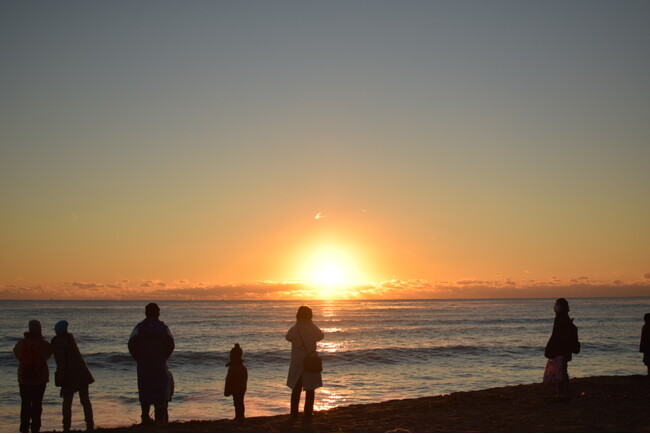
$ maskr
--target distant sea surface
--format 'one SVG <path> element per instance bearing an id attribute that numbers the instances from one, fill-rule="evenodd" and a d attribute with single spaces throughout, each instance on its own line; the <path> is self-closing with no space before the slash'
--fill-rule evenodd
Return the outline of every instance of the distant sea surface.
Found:
<path id="1" fill-rule="evenodd" d="M 545 364 L 544 347 L 552 331 L 554 299 L 508 300 L 328 301 L 308 303 L 314 312 L 314 322 L 325 332 L 325 339 L 318 344 L 324 366 L 324 386 L 316 392 L 316 409 L 321 410 L 346 405 L 427 396 L 501 386 L 540 382 Z M 285 386 L 290 357 L 290 345 L 283 336 L 293 324 L 299 303 L 285 301 L 159 301 L 162 319 L 170 328 L 176 340 L 176 349 L 169 361 L 177 388 L 170 407 L 170 420 L 234 418 L 232 399 L 222 396 L 229 351 L 235 342 L 240 343 L 249 372 L 246 416 L 288 414 L 290 389 Z M 135 362 L 128 353 L 127 342 L 133 327 L 144 318 L 144 301 L 0 301 L 2 312 L 0 320 L 0 431 L 18 431 L 20 404 L 17 380 L 17 362 L 11 350 L 22 336 L 30 319 L 40 319 L 47 340 L 51 339 L 55 322 L 65 319 L 96 379 L 90 390 L 96 425 L 106 427 L 135 423 L 140 421 Z M 583 349 L 569 365 L 569 376 L 646 374 L 638 348 L 644 313 L 650 312 L 650 298 L 569 299 Z M 55 364 L 50 358 L 50 381 L 45 394 L 42 430 L 61 430 L 61 399 L 53 381 Z M 73 408 L 73 429 L 84 429 L 83 411 L 76 397 Z"/>

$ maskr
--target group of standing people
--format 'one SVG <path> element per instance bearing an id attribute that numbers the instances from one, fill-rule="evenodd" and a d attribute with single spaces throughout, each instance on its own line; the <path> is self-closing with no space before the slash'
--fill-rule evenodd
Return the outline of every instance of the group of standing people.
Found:
<path id="1" fill-rule="evenodd" d="M 73 398 L 77 391 L 83 408 L 87 431 L 94 431 L 93 411 L 89 395 L 89 387 L 95 380 L 80 352 L 73 334 L 68 332 L 68 322 L 64 320 L 57 323 L 54 328 L 56 334 L 50 343 L 43 337 L 41 323 L 37 320 L 30 320 L 28 330 L 15 346 L 13 352 L 19 361 L 18 378 L 21 399 L 20 432 L 39 432 L 41 427 L 42 403 L 49 377 L 48 360 L 53 354 L 56 362 L 55 385 L 61 388 L 63 423 L 63 432 L 71 431 L 71 412 Z M 128 342 L 128 350 L 137 363 L 137 378 L 142 424 L 165 423 L 169 421 L 168 406 L 174 392 L 174 378 L 166 363 L 175 349 L 174 338 L 168 326 L 160 320 L 160 307 L 155 303 L 149 303 L 145 308 L 145 319 L 134 327 Z M 316 352 L 316 342 L 323 339 L 323 333 L 312 321 L 313 312 L 309 307 L 301 306 L 296 316 L 296 324 L 287 332 L 286 339 L 292 343 L 292 354 L 287 383 L 292 390 L 291 399 L 291 416 L 297 418 L 301 392 L 306 391 L 304 414 L 307 418 L 313 415 L 315 389 L 323 385 L 320 371 L 305 369 L 304 360 L 307 355 L 314 356 Z M 231 351 L 224 392 L 225 396 L 232 396 L 235 408 L 235 420 L 243 421 L 245 417 L 244 397 L 247 387 L 248 373 L 243 361 L 243 351 L 237 342 Z M 154 419 L 149 415 L 154 406 Z"/>
<path id="2" fill-rule="evenodd" d="M 39 432 L 41 425 L 42 404 L 44 395 L 49 378 L 49 369 L 46 361 L 54 354 L 57 367 L 55 374 L 55 385 L 61 388 L 60 395 L 63 399 L 62 410 L 64 431 L 70 431 L 71 425 L 71 409 L 74 396 L 77 391 L 83 408 L 87 431 L 94 431 L 93 411 L 89 396 L 89 385 L 95 381 L 78 348 L 74 335 L 68 332 L 68 322 L 64 320 L 57 323 L 54 328 L 56 334 L 51 343 L 43 337 L 41 323 L 37 320 L 31 320 L 28 325 L 28 332 L 24 332 L 24 337 L 15 345 L 13 352 L 19 361 L 18 378 L 21 400 L 20 424 L 19 432 Z"/>
<path id="3" fill-rule="evenodd" d="M 79 350 L 73 334 L 68 332 L 68 322 L 64 320 L 57 323 L 54 328 L 56 334 L 50 344 L 43 336 L 40 322 L 32 319 L 28 325 L 29 329 L 14 347 L 14 354 L 19 359 L 18 376 L 21 400 L 20 432 L 39 432 L 41 425 L 42 402 L 49 376 L 47 361 L 54 354 L 57 367 L 55 375 L 55 385 L 61 388 L 63 423 L 63 431 L 71 431 L 71 408 L 74 395 L 78 392 L 83 409 L 87 431 L 94 431 L 93 411 L 89 396 L 89 385 L 95 381 Z M 137 363 L 138 389 L 142 423 L 165 423 L 169 421 L 168 406 L 174 392 L 174 378 L 166 363 L 176 347 L 169 327 L 159 320 L 160 308 L 156 303 L 149 303 L 145 308 L 145 319 L 134 327 L 128 342 L 128 350 Z M 297 311 L 295 324 L 288 331 L 285 337 L 291 344 L 291 359 L 286 385 L 291 389 L 290 414 L 292 419 L 298 418 L 301 393 L 305 391 L 303 418 L 312 418 L 315 398 L 315 390 L 322 386 L 321 365 L 317 353 L 317 342 L 324 338 L 324 334 L 312 320 L 313 312 L 308 306 L 301 306 Z M 569 315 L 569 304 L 565 298 L 556 299 L 554 307 L 555 317 L 552 334 L 545 348 L 545 357 L 557 361 L 561 370 L 557 388 L 557 397 L 564 400 L 570 397 L 568 367 L 573 355 L 581 352 L 577 329 Z M 237 343 L 230 352 L 224 395 L 233 397 L 236 421 L 243 421 L 245 417 L 244 397 L 247 389 L 248 372 L 244 364 L 242 347 Z M 650 376 L 650 313 L 644 316 L 645 323 L 641 336 L 640 352 L 644 353 L 643 361 Z M 154 420 L 150 416 L 152 404 L 154 408 Z"/>

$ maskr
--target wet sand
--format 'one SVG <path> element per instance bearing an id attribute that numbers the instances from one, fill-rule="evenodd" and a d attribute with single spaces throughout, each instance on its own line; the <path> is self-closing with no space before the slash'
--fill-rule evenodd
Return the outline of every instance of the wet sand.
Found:
<path id="1" fill-rule="evenodd" d="M 134 426 L 99 430 L 103 432 L 650 432 L 650 378 L 643 376 L 602 376 L 571 379 L 572 397 L 568 402 L 555 401 L 553 388 L 540 384 L 534 384 L 496 388 L 414 399 L 393 400 L 375 404 L 353 405 L 316 413 L 311 420 L 290 420 L 288 415 L 253 417 L 240 424 L 227 420 L 176 422 L 163 425 Z"/>

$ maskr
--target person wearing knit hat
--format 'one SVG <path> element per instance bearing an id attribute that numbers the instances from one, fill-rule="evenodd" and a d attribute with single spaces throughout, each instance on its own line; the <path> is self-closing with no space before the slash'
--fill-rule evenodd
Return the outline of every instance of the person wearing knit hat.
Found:
<path id="1" fill-rule="evenodd" d="M 225 385 L 224 396 L 228 397 L 232 395 L 235 409 L 235 421 L 243 422 L 245 418 L 245 412 L 244 397 L 247 387 L 247 382 L 248 376 L 247 369 L 243 363 L 243 351 L 238 343 L 236 343 L 230 352 L 230 360 L 226 365 L 228 369 Z"/>
<path id="2" fill-rule="evenodd" d="M 62 320 L 58 322 L 57 322 L 54 327 L 55 332 L 58 336 L 58 334 L 66 333 L 68 329 L 69 324 L 66 320 Z"/>
<path id="3" fill-rule="evenodd" d="M 63 431 L 68 433 L 71 429 L 72 415 L 72 404 L 75 393 L 79 392 L 79 397 L 83 408 L 86 427 L 86 431 L 94 431 L 94 425 L 93 411 L 89 395 L 89 387 L 95 380 L 91 372 L 81 354 L 76 341 L 74 335 L 68 332 L 69 323 L 64 320 L 57 322 L 54 328 L 56 335 L 52 340 L 52 347 L 57 367 L 55 374 L 55 385 L 61 388 L 60 395 L 63 399 L 62 405 L 63 423 Z"/>
<path id="4" fill-rule="evenodd" d="M 47 360 L 52 354 L 51 344 L 42 336 L 41 323 L 37 320 L 31 320 L 28 324 L 28 332 L 24 332 L 24 338 L 18 341 L 13 350 L 15 357 L 19 360 L 18 373 L 18 379 L 20 390 L 21 403 L 20 422 L 19 432 L 39 432 L 41 427 L 42 402 L 47 384 L 49 380 L 49 372 Z"/>

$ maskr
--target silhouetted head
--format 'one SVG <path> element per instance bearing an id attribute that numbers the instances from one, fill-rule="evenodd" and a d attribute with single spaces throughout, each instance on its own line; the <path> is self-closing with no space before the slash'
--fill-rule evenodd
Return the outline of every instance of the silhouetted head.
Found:
<path id="1" fill-rule="evenodd" d="M 557 313 L 567 313 L 570 311 L 568 301 L 564 298 L 560 298 L 555 301 L 554 311 Z"/>
<path id="2" fill-rule="evenodd" d="M 145 308 L 145 314 L 148 319 L 150 317 L 157 318 L 160 316 L 160 310 L 159 306 L 155 303 L 149 303 Z"/>
<path id="3" fill-rule="evenodd" d="M 646 313 L 644 316 L 644 321 L 646 322 L 650 322 L 650 313 Z"/>
<path id="4" fill-rule="evenodd" d="M 28 324 L 28 327 L 29 333 L 36 335 L 42 335 L 42 330 L 40 321 L 36 320 L 30 320 Z"/>
<path id="5" fill-rule="evenodd" d="M 298 320 L 302 319 L 306 320 L 310 320 L 313 318 L 313 314 L 312 309 L 306 306 L 301 306 L 298 310 L 296 315 L 296 319 Z"/>
<path id="6" fill-rule="evenodd" d="M 233 362 L 239 361 L 242 359 L 243 355 L 243 351 L 240 347 L 239 343 L 235 343 L 234 347 L 230 350 L 230 361 Z"/>
<path id="7" fill-rule="evenodd" d="M 55 332 L 57 335 L 67 333 L 68 326 L 69 324 L 66 320 L 62 320 L 62 321 L 57 322 L 54 327 Z"/>

